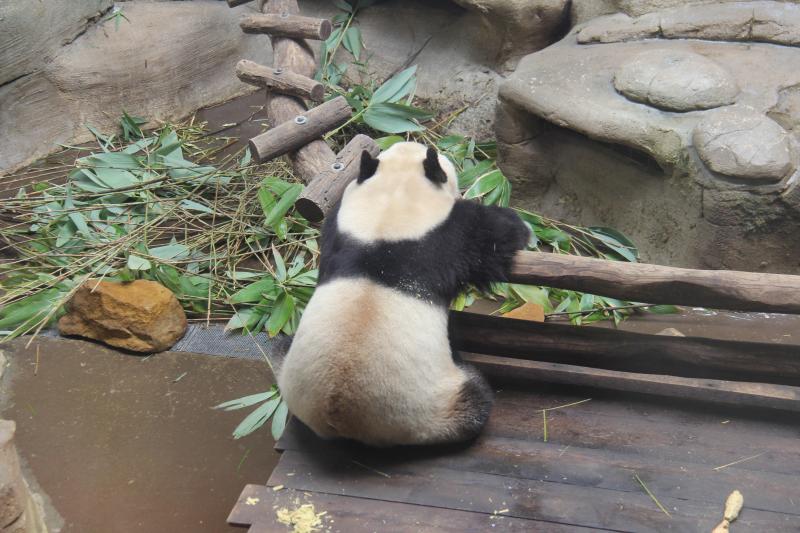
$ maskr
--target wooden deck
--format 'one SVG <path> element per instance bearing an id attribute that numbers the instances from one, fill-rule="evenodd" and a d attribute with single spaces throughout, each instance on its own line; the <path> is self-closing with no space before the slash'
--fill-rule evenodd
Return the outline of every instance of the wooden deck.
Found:
<path id="1" fill-rule="evenodd" d="M 230 523 L 249 526 L 250 533 L 292 530 L 277 520 L 277 509 L 293 509 L 311 502 L 316 513 L 323 513 L 320 531 L 362 532 L 473 531 L 669 531 L 710 532 L 721 519 L 726 497 L 736 488 L 744 494 L 744 508 L 731 532 L 800 532 L 800 414 L 705 405 L 626 394 L 527 383 L 498 387 L 494 411 L 487 429 L 473 445 L 443 449 L 415 448 L 374 450 L 348 443 L 321 441 L 300 423 L 292 421 L 277 446 L 283 453 L 266 486 L 247 485 L 229 518 Z M 547 439 L 541 410 L 593 398 L 573 406 L 547 411 Z M 662 511 L 637 480 L 637 475 L 669 514 Z"/>

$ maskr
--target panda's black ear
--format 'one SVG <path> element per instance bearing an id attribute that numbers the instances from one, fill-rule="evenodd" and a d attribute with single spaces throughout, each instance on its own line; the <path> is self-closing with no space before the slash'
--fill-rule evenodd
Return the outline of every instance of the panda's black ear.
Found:
<path id="1" fill-rule="evenodd" d="M 361 155 L 360 166 L 360 171 L 356 182 L 361 183 L 374 175 L 377 170 L 379 162 L 378 158 L 373 158 L 368 151 L 364 150 Z"/>
<path id="2" fill-rule="evenodd" d="M 437 151 L 432 147 L 428 147 L 425 160 L 424 160 L 423 165 L 426 177 L 434 183 L 437 184 L 441 184 L 446 183 L 447 177 L 439 162 Z"/>

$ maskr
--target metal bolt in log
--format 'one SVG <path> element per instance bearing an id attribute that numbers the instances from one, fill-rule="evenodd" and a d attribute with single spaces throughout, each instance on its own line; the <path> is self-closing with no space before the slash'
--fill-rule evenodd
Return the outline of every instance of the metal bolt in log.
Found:
<path id="1" fill-rule="evenodd" d="M 288 94 L 316 101 L 322 101 L 324 97 L 324 85 L 312 79 L 283 68 L 270 68 L 248 60 L 243 59 L 236 64 L 236 75 L 242 81 L 249 84 L 264 88 L 279 94 Z"/>
<path id="2" fill-rule="evenodd" d="M 313 178 L 295 203 L 296 209 L 308 220 L 312 222 L 318 222 L 322 220 L 339 200 L 348 184 L 358 177 L 361 153 L 365 150 L 375 157 L 379 154 L 380 149 L 371 138 L 360 133 L 352 139 L 342 150 L 329 168 Z"/>
<path id="3" fill-rule="evenodd" d="M 283 37 L 297 39 L 306 39 L 325 40 L 331 35 L 332 27 L 330 20 L 294 15 L 285 12 L 280 14 L 257 14 L 244 16 L 239 23 L 243 33 L 263 33 L 275 37 Z"/>
<path id="4" fill-rule="evenodd" d="M 227 0 L 227 3 L 230 8 L 236 7 L 247 3 L 253 0 Z"/>
<path id="5" fill-rule="evenodd" d="M 352 110 L 345 97 L 339 96 L 287 121 L 282 123 L 268 131 L 251 139 L 249 145 L 251 153 L 261 162 L 269 160 L 297 149 L 316 139 L 326 132 L 331 130 L 344 123 L 352 115 Z"/>

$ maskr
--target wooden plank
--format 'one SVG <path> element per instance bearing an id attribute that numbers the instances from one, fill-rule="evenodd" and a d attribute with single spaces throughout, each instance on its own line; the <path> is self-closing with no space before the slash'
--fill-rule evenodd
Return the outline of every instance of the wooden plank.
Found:
<path id="1" fill-rule="evenodd" d="M 456 349 L 470 352 L 631 372 L 654 374 L 667 374 L 675 376 L 800 385 L 800 346 L 794 345 L 732 341 L 695 337 L 678 337 L 644 334 L 608 329 L 526 321 L 461 312 L 450 312 L 450 341 Z"/>
<path id="2" fill-rule="evenodd" d="M 573 486 L 539 480 L 533 480 L 431 467 L 411 462 L 398 462 L 389 478 L 379 475 L 339 454 L 333 453 L 315 457 L 292 451 L 285 451 L 270 480 L 271 484 L 282 484 L 296 489 L 332 494 L 489 514 L 503 510 L 506 516 L 584 527 L 625 531 L 710 531 L 718 520 L 722 504 L 711 508 L 704 503 L 657 496 L 672 516 L 665 515 L 644 492 L 623 492 L 595 487 Z M 740 518 L 739 527 L 746 531 L 796 531 L 796 516 L 748 509 Z M 631 477 L 632 486 L 637 482 Z"/>
<path id="3" fill-rule="evenodd" d="M 324 99 L 324 86 L 319 82 L 307 77 L 288 70 L 272 68 L 244 59 L 238 62 L 236 66 L 236 75 L 243 82 L 270 90 L 280 94 L 287 94 L 319 102 Z"/>
<path id="4" fill-rule="evenodd" d="M 273 52 L 273 64 L 275 68 L 282 68 L 307 77 L 312 78 L 316 69 L 316 63 L 313 52 L 306 41 L 271 36 Z M 335 154 L 323 139 L 315 139 L 288 155 L 296 173 L 307 182 L 332 164 Z M 291 96 L 267 94 L 267 113 L 272 127 L 284 123 L 305 112 L 306 108 L 302 101 Z M 259 0 L 259 7 L 265 13 L 284 13 L 297 14 L 299 10 L 296 0 L 270 0 L 266 2 Z"/>
<path id="5" fill-rule="evenodd" d="M 717 270 L 696 270 L 638 263 L 612 261 L 568 255 L 528 251 L 516 254 L 509 280 L 515 283 L 542 285 L 591 293 L 632 301 L 656 304 L 673 304 L 732 310 L 800 314 L 800 276 Z"/>
<path id="6" fill-rule="evenodd" d="M 259 162 L 267 161 L 293 150 L 300 148 L 330 130 L 344 123 L 352 115 L 352 110 L 346 99 L 342 96 L 338 96 L 283 123 L 253 138 L 249 142 L 250 151 Z"/>
<path id="7" fill-rule="evenodd" d="M 312 179 L 294 205 L 302 215 L 311 222 L 320 222 L 341 197 L 347 185 L 353 180 L 357 178 L 360 168 L 360 159 L 363 151 L 369 152 L 373 157 L 377 157 L 380 151 L 378 147 L 372 139 L 365 135 L 359 133 L 341 150 L 333 164 L 326 170 Z"/>
<path id="8" fill-rule="evenodd" d="M 484 436 L 531 441 L 543 441 L 542 409 L 565 405 L 589 398 L 593 399 L 575 406 L 548 412 L 548 444 L 560 447 L 580 447 L 641 458 L 643 462 L 674 462 L 689 468 L 707 471 L 749 457 L 753 458 L 722 470 L 737 471 L 746 470 L 800 476 L 800 431 L 795 413 L 748 410 L 739 406 L 699 407 L 673 401 L 665 402 L 639 395 L 612 393 L 525 382 L 518 385 L 505 383 L 496 392 L 494 406 Z M 276 445 L 277 449 L 292 449 L 291 437 L 296 433 L 291 426 Z"/>
<path id="9" fill-rule="evenodd" d="M 325 40 L 331 35 L 332 27 L 330 20 L 296 15 L 287 12 L 277 14 L 267 13 L 247 15 L 240 20 L 240 27 L 244 33 L 253 34 L 268 34 L 272 36 L 296 39 L 304 39 Z"/>
<path id="10" fill-rule="evenodd" d="M 373 500 L 328 494 L 287 489 L 276 491 L 262 485 L 247 485 L 229 517 L 229 523 L 236 525 L 252 525 L 247 533 L 285 531 L 289 529 L 277 520 L 276 507 L 292 510 L 304 504 L 312 504 L 317 513 L 324 512 L 322 530 L 328 532 L 362 532 L 383 531 L 417 533 L 421 531 L 430 531 L 459 533 L 464 532 L 483 532 L 493 529 L 516 532 L 565 533 L 575 531 L 582 533 L 591 530 L 531 520 L 517 519 L 505 516 L 440 509 L 417 505 Z M 256 498 L 260 500 L 254 505 L 246 505 L 247 498 Z"/>
<path id="11" fill-rule="evenodd" d="M 388 454 L 383 450 L 321 440 L 303 425 L 296 422 L 288 426 L 282 442 L 283 448 L 315 457 L 335 452 L 390 476 L 397 474 L 396 465 L 411 461 L 427 468 L 438 468 L 508 476 L 517 478 L 640 493 L 641 487 L 631 481 L 635 472 L 647 483 L 649 488 L 660 496 L 706 503 L 710 509 L 722 502 L 735 487 L 745 494 L 748 508 L 784 513 L 800 517 L 800 498 L 796 501 L 785 496 L 794 492 L 798 479 L 791 475 L 731 468 L 716 471 L 711 467 L 644 456 L 547 442 L 501 437 L 488 432 L 471 445 L 437 450 L 400 449 Z"/>
<path id="12" fill-rule="evenodd" d="M 624 372 L 545 362 L 523 360 L 497 356 L 463 353 L 463 359 L 478 366 L 481 370 L 495 377 L 519 379 L 523 378 L 548 382 L 593 387 L 686 399 L 702 402 L 713 402 L 722 404 L 771 408 L 800 412 L 800 388 L 782 385 L 739 382 Z"/>

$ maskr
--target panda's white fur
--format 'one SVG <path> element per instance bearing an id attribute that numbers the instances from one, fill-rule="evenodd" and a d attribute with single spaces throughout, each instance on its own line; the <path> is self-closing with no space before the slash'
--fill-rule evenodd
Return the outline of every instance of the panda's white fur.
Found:
<path id="1" fill-rule="evenodd" d="M 338 229 L 362 241 L 417 239 L 446 219 L 455 201 L 459 196 L 456 173 L 452 164 L 445 156 L 437 155 L 440 164 L 447 177 L 446 187 L 438 187 L 425 177 L 422 171 L 422 163 L 426 156 L 426 147 L 420 143 L 404 142 L 394 144 L 390 149 L 378 156 L 379 164 L 377 172 L 362 184 L 352 181 L 344 191 L 338 215 Z"/>
<path id="2" fill-rule="evenodd" d="M 466 281 L 461 274 L 449 272 L 448 253 L 458 257 L 459 247 L 447 252 L 445 244 L 468 241 L 466 234 L 475 228 L 462 228 L 457 217 L 492 222 L 500 215 L 459 199 L 455 170 L 449 160 L 437 154 L 440 181 L 434 182 L 423 167 L 427 156 L 430 165 L 432 153 L 418 143 L 397 143 L 379 156 L 375 172 L 348 185 L 338 209 L 324 227 L 320 283 L 305 310 L 278 377 L 279 388 L 293 414 L 321 436 L 350 438 L 374 445 L 419 444 L 464 440 L 475 435 L 487 418 L 492 398 L 486 382 L 474 369 L 455 361 L 448 339 L 448 302 Z M 414 259 L 421 248 L 443 266 L 432 268 Z M 508 256 L 528 238 L 523 225 L 514 217 L 519 226 Z M 491 251 L 481 251 L 490 262 Z"/>

